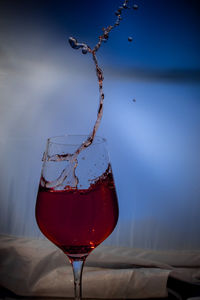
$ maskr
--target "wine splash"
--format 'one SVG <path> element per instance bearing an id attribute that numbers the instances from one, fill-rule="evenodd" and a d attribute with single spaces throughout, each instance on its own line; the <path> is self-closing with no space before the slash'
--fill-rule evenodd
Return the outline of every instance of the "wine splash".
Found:
<path id="1" fill-rule="evenodd" d="M 92 131 L 89 135 L 87 139 L 81 144 L 73 154 L 68 154 L 48 156 L 46 155 L 44 159 L 47 161 L 70 161 L 72 167 L 71 167 L 70 171 L 66 169 L 63 170 L 58 178 L 54 181 L 46 181 L 43 175 L 41 181 L 41 186 L 48 188 L 54 188 L 58 187 L 63 184 L 63 183 L 69 175 L 72 175 L 75 187 L 77 188 L 78 183 L 78 179 L 75 173 L 78 163 L 77 157 L 82 150 L 90 146 L 94 139 L 102 118 L 103 112 L 104 97 L 103 86 L 103 82 L 104 78 L 102 69 L 99 66 L 97 59 L 96 54 L 103 42 L 107 42 L 110 32 L 115 28 L 120 25 L 122 18 L 121 16 L 124 10 L 130 9 L 137 10 L 139 5 L 135 4 L 129 7 L 129 0 L 125 0 L 122 6 L 121 6 L 114 12 L 117 18 L 114 25 L 110 25 L 105 28 L 102 28 L 103 33 L 99 36 L 99 40 L 93 49 L 85 43 L 79 43 L 75 37 L 69 37 L 69 43 L 72 48 L 77 50 L 81 48 L 83 55 L 88 53 L 92 55 L 92 58 L 95 65 L 96 75 L 98 80 L 99 92 L 99 104 L 98 108 L 97 117 Z M 133 38 L 128 36 L 128 41 L 132 42 Z M 135 99 L 132 100 L 135 102 Z"/>

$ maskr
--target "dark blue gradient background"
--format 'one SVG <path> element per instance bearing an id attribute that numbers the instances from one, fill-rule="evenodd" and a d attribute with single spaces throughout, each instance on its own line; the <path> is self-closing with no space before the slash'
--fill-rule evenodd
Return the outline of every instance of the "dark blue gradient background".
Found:
<path id="1" fill-rule="evenodd" d="M 164 248 L 195 249 L 200 247 L 200 141 L 199 137 L 200 121 L 200 39 L 199 34 L 200 6 L 199 1 L 138 0 L 139 10 L 124 11 L 121 25 L 112 31 L 108 42 L 103 44 L 97 55 L 100 66 L 104 72 L 105 105 L 103 118 L 98 134 L 107 137 L 114 175 L 119 199 L 120 217 L 116 230 L 106 243 L 111 244 L 150 248 Z M 85 42 L 92 47 L 97 43 L 102 27 L 113 24 L 116 18 L 114 12 L 122 1 L 68 1 L 64 0 L 20 1 L 0 0 L 0 104 L 1 174 L 1 205 L 0 232 L 21 235 L 38 235 L 34 217 L 34 208 L 41 165 L 40 160 L 46 137 L 68 133 L 81 134 L 89 133 L 95 121 L 98 104 L 98 87 L 92 57 L 70 48 L 68 41 L 68 36 L 74 36 L 81 42 Z M 133 41 L 128 43 L 128 36 L 133 36 Z"/>

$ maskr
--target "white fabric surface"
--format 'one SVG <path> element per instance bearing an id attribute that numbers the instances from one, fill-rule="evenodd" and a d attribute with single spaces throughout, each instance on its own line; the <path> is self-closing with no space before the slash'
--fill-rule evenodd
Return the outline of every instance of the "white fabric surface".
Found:
<path id="1" fill-rule="evenodd" d="M 120 299 L 137 298 L 163 297 L 167 296 L 167 292 L 166 285 L 169 274 L 182 279 L 190 281 L 200 281 L 200 251 L 152 251 L 128 248 L 118 248 L 106 246 L 99 246 L 88 257 L 83 273 L 83 297 L 88 298 Z M 64 254 L 52 244 L 45 240 L 36 240 L 25 238 L 20 238 L 9 236 L 0 236 L 0 285 L 12 291 L 17 294 L 25 296 L 56 297 L 73 297 L 73 274 L 70 264 Z"/>

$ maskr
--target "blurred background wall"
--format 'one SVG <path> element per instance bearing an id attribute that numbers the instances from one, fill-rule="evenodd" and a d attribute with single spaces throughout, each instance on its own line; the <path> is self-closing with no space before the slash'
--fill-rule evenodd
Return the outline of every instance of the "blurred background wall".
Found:
<path id="1" fill-rule="evenodd" d="M 138 0 L 139 10 L 125 11 L 120 26 L 111 32 L 108 43 L 103 44 L 97 55 L 100 65 L 104 72 L 104 82 L 105 102 L 103 119 L 98 134 L 107 138 L 119 201 L 120 216 L 117 228 L 104 244 L 159 249 L 200 249 L 200 140 L 199 136 L 200 122 L 200 47 L 199 28 L 200 6 L 197 0 L 187 1 L 183 0 L 143 1 Z M 92 59 L 89 54 L 85 55 L 69 47 L 68 36 L 74 36 L 81 42 L 86 42 L 92 47 L 97 43 L 101 28 L 114 23 L 116 18 L 114 12 L 123 1 L 107 1 L 27 0 L 0 0 L 0 6 L 0 233 L 33 237 L 41 236 L 35 221 L 34 210 L 41 167 L 41 159 L 47 137 L 69 133 L 74 134 L 86 134 L 90 132 L 95 121 L 98 105 L 98 86 Z M 128 36 L 133 36 L 133 42 L 128 42 Z"/>

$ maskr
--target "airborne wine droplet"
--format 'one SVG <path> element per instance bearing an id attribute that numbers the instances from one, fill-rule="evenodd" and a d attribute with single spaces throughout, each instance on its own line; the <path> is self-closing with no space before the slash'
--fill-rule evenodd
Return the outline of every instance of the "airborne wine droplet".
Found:
<path id="1" fill-rule="evenodd" d="M 137 10 L 138 9 L 138 5 L 136 4 L 134 4 L 133 7 L 133 9 Z"/>
<path id="2" fill-rule="evenodd" d="M 88 50 L 86 47 L 83 47 L 82 49 L 82 53 L 85 54 L 87 54 Z"/>
<path id="3" fill-rule="evenodd" d="M 77 45 L 77 40 L 75 38 L 71 37 L 69 37 L 69 42 L 72 48 L 77 49 L 81 48 Z"/>

